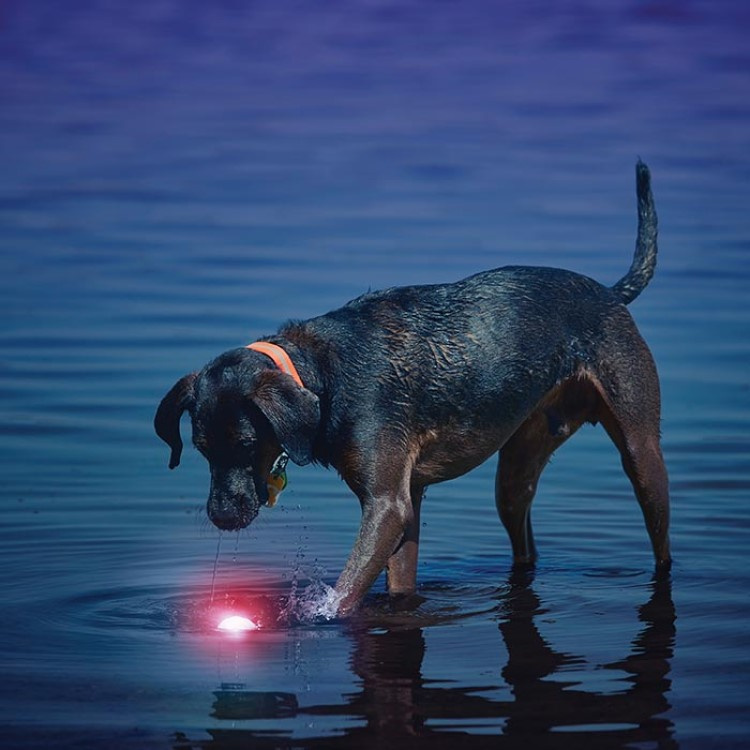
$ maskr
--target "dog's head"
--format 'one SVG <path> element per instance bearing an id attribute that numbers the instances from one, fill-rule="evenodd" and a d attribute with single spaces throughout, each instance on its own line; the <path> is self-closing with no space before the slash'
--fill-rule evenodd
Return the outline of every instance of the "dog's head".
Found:
<path id="1" fill-rule="evenodd" d="M 226 352 L 197 373 L 188 374 L 177 382 L 160 403 L 154 421 L 156 433 L 171 447 L 170 468 L 178 466 L 183 446 L 179 428 L 181 415 L 186 410 L 190 412 L 193 429 L 193 443 L 209 462 L 211 473 L 211 484 L 207 507 L 209 519 L 220 529 L 233 530 L 246 527 L 257 516 L 260 506 L 268 502 L 267 478 L 275 460 L 283 450 L 296 464 L 305 465 L 313 459 L 313 441 L 319 425 L 320 413 L 318 397 L 285 373 L 269 367 L 269 360 L 263 355 L 244 348 Z"/>

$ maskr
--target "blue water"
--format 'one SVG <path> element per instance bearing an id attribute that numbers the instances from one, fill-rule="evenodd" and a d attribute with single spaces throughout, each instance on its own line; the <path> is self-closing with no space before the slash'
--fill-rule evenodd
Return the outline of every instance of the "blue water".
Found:
<path id="1" fill-rule="evenodd" d="M 244 748 L 341 747 L 740 748 L 750 733 L 750 569 L 748 565 L 750 470 L 750 11 L 741 0 L 490 3 L 402 2 L 58 2 L 5 2 L 0 9 L 0 592 L 0 742 L 7 748 Z M 534 575 L 513 576 L 508 542 L 494 513 L 492 461 L 459 480 L 430 489 L 423 511 L 419 611 L 390 613 L 379 581 L 359 618 L 349 623 L 306 620 L 310 601 L 335 580 L 357 531 L 359 505 L 335 474 L 316 467 L 290 468 L 290 487 L 245 533 L 222 538 L 212 610 L 209 601 L 218 534 L 204 517 L 207 465 L 190 449 L 176 473 L 167 471 L 167 451 L 151 431 L 154 407 L 174 381 L 219 353 L 274 331 L 284 320 L 320 314 L 373 287 L 454 280 L 486 268 L 517 263 L 562 266 L 613 284 L 630 264 L 635 232 L 634 165 L 639 155 L 650 165 L 661 228 L 657 276 L 631 309 L 658 362 L 663 392 L 663 447 L 671 478 L 675 566 L 670 580 L 656 583 L 642 518 L 614 449 L 600 429 L 582 429 L 546 469 L 533 510 L 540 560 Z M 218 606 L 251 610 L 263 627 L 238 640 L 213 631 L 209 618 Z"/>

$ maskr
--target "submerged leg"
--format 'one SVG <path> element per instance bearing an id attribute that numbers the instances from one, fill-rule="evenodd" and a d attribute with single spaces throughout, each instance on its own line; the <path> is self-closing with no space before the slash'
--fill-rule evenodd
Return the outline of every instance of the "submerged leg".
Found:
<path id="1" fill-rule="evenodd" d="M 539 478 L 551 455 L 587 421 L 597 422 L 598 394 L 587 380 L 579 377 L 574 377 L 561 384 L 547 395 L 540 405 L 517 430 L 502 448 L 500 452 L 495 487 L 496 504 L 500 518 L 509 535 L 515 564 L 522 565 L 532 564 L 537 558 L 530 516 L 530 508 L 537 489 Z"/>
<path id="2" fill-rule="evenodd" d="M 621 391 L 607 390 L 601 383 L 603 403 L 601 422 L 620 453 L 624 471 L 630 480 L 641 508 L 651 543 L 657 567 L 667 568 L 672 564 L 668 532 L 669 526 L 669 493 L 667 472 L 660 446 L 658 407 L 632 409 L 622 400 Z M 658 382 L 655 386 L 658 395 Z"/>
<path id="3" fill-rule="evenodd" d="M 389 558 L 386 569 L 388 593 L 392 595 L 404 595 L 413 594 L 416 590 L 417 570 L 420 528 L 420 512 L 424 488 L 412 488 L 411 495 L 413 514 L 398 548 Z"/>
<path id="4" fill-rule="evenodd" d="M 355 610 L 397 549 L 407 530 L 412 526 L 413 516 L 412 504 L 408 492 L 396 492 L 367 496 L 362 502 L 362 520 L 356 541 L 345 566 L 336 584 L 336 591 L 339 597 L 338 612 L 339 616 L 345 616 Z"/>

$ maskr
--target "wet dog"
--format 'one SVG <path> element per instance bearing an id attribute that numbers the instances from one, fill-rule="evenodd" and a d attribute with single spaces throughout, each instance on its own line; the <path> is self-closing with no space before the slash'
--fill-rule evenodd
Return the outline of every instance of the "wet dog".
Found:
<path id="1" fill-rule="evenodd" d="M 401 595 L 415 592 L 422 496 L 427 486 L 463 475 L 499 451 L 495 490 L 497 510 L 510 538 L 515 564 L 532 564 L 536 555 L 529 512 L 540 474 L 553 452 L 585 423 L 601 423 L 619 451 L 643 513 L 658 568 L 670 566 L 668 479 L 660 447 L 660 392 L 655 364 L 626 307 L 650 282 L 656 262 L 657 219 L 646 164 L 637 163 L 638 232 L 635 255 L 628 273 L 611 288 L 573 272 L 549 268 L 514 266 L 483 272 L 453 284 L 402 287 L 366 294 L 333 312 L 302 322 L 289 323 L 261 343 L 228 351 L 198 371 L 181 378 L 162 400 L 155 417 L 155 431 L 171 448 L 170 469 L 179 463 L 182 447 L 178 422 L 185 409 L 191 414 L 194 444 L 210 463 L 211 481 L 207 515 L 218 528 L 230 530 L 246 527 L 269 500 L 268 478 L 281 455 L 300 465 L 316 462 L 335 468 L 360 500 L 363 515 L 356 542 L 336 585 L 339 614 L 351 613 L 384 568 L 390 594 Z"/>

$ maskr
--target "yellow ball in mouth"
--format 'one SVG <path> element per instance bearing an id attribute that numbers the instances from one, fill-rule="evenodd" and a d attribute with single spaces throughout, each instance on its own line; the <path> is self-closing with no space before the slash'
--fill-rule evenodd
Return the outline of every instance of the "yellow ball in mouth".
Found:
<path id="1" fill-rule="evenodd" d="M 237 633 L 258 629 L 258 625 L 249 618 L 239 615 L 233 615 L 223 619 L 217 626 L 218 630 Z"/>

